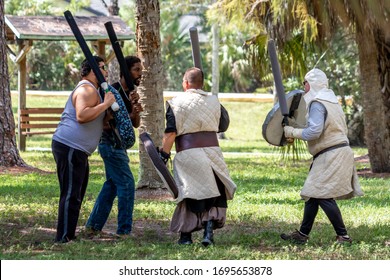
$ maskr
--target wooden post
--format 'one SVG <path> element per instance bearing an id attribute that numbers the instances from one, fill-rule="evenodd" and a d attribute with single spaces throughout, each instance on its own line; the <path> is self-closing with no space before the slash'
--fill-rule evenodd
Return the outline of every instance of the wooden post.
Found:
<path id="1" fill-rule="evenodd" d="M 106 54 L 105 50 L 106 42 L 104 41 L 99 40 L 97 41 L 91 42 L 92 47 L 94 51 L 95 51 L 97 55 L 105 60 L 106 60 Z"/>
<path id="2" fill-rule="evenodd" d="M 27 80 L 26 82 L 27 76 L 27 60 L 25 55 L 17 62 L 18 66 L 18 91 L 19 95 L 18 100 L 18 136 L 17 134 L 18 140 L 18 149 L 21 151 L 25 151 L 26 147 L 26 136 L 22 134 L 21 127 L 20 110 L 26 108 L 26 88 Z M 24 42 L 23 41 L 19 43 L 19 52 L 23 51 L 24 46 Z"/>

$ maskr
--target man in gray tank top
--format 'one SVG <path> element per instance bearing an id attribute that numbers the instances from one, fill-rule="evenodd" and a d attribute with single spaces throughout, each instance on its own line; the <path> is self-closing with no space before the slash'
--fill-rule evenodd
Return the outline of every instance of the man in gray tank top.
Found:
<path id="1" fill-rule="evenodd" d="M 105 115 L 105 111 L 115 102 L 115 96 L 110 92 L 106 93 L 103 101 L 98 90 L 98 81 L 88 62 L 85 59 L 81 65 L 81 80 L 70 95 L 65 107 L 59 124 L 52 138 L 52 151 L 57 167 L 57 172 L 60 188 L 60 195 L 58 215 L 57 230 L 55 242 L 65 243 L 75 239 L 75 233 L 82 201 L 87 187 L 89 174 L 89 167 L 88 158 L 97 147 L 103 128 L 103 119 Z M 106 78 L 107 75 L 103 58 L 95 56 L 95 60 L 98 64 L 100 69 Z"/>

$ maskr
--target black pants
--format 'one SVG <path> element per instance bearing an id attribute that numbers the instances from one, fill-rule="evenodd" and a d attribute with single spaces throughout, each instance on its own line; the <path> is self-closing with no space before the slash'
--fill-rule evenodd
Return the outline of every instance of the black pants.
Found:
<path id="1" fill-rule="evenodd" d="M 85 152 L 71 148 L 54 140 L 52 142 L 52 151 L 57 167 L 57 172 L 60 188 L 60 196 L 58 214 L 57 231 L 55 241 L 60 242 L 66 242 L 75 238 L 75 233 L 81 206 L 86 190 L 88 182 L 89 170 L 88 156 Z"/>
<path id="2" fill-rule="evenodd" d="M 302 223 L 300 229 L 301 232 L 307 235 L 310 233 L 320 206 L 323 210 L 332 224 L 337 235 L 347 235 L 347 231 L 345 227 L 339 207 L 334 199 L 321 199 L 311 198 L 305 202 L 304 215 Z"/>

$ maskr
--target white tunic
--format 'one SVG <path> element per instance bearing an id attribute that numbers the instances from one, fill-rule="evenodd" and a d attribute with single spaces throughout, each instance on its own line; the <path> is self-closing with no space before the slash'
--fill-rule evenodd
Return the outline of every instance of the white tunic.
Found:
<path id="1" fill-rule="evenodd" d="M 176 154 L 173 161 L 174 173 L 174 178 L 179 189 L 179 193 L 176 202 L 179 202 L 186 198 L 190 198 L 200 200 L 220 196 L 215 178 L 214 173 L 224 182 L 227 199 L 232 199 L 236 190 L 236 186 L 230 177 L 228 169 L 223 157 L 220 147 L 206 147 L 204 148 L 194 148 L 181 151 Z M 221 110 L 218 98 L 203 91 L 190 89 L 174 98 L 168 102 L 174 114 L 176 123 L 177 136 L 190 133 L 209 131 L 217 132 L 219 124 Z"/>
<path id="2" fill-rule="evenodd" d="M 351 198 L 355 196 L 359 196 L 363 194 L 358 180 L 356 169 L 354 165 L 354 155 L 352 149 L 348 146 L 343 147 L 328 151 L 319 155 L 313 162 L 312 167 L 306 180 L 301 193 L 302 198 L 306 200 L 310 198 L 329 199 L 327 198 L 342 199 Z M 322 103 L 325 107 L 327 111 L 327 116 L 324 127 L 324 130 L 319 139 L 308 142 L 309 151 L 313 156 L 322 150 L 342 143 L 348 143 L 347 130 L 344 114 L 341 109 L 339 104 L 326 101 L 315 98 L 315 100 Z"/>

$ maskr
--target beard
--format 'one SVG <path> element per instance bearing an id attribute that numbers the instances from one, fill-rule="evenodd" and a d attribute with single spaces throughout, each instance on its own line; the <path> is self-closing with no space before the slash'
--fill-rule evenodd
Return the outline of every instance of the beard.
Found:
<path id="1" fill-rule="evenodd" d="M 133 81 L 136 86 L 139 86 L 140 85 L 141 77 L 134 79 L 134 81 Z"/>

